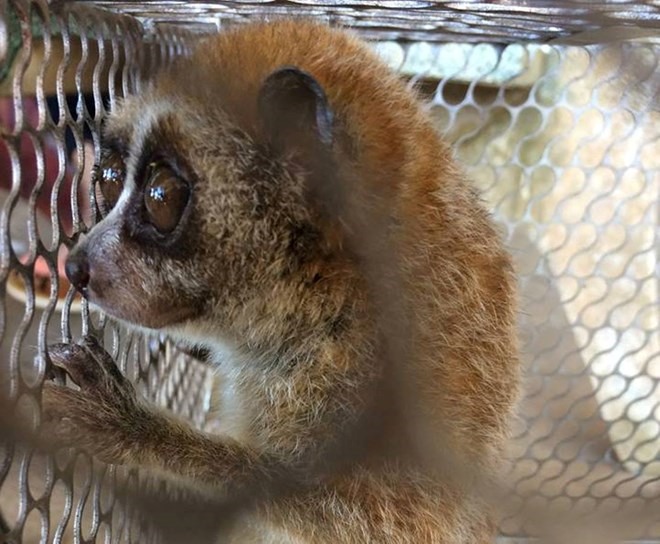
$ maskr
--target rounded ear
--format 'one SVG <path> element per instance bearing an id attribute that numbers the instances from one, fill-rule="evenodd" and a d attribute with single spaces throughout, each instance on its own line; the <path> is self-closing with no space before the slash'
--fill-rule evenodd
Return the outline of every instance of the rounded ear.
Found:
<path id="1" fill-rule="evenodd" d="M 264 80 L 258 96 L 258 111 L 263 131 L 268 143 L 281 152 L 296 151 L 305 154 L 317 152 L 322 148 L 330 148 L 333 142 L 333 115 L 323 89 L 313 76 L 293 66 L 285 66 L 273 72 Z"/>
<path id="2" fill-rule="evenodd" d="M 273 72 L 264 80 L 258 96 L 258 112 L 263 133 L 267 143 L 277 153 L 291 157 L 302 166 L 305 173 L 306 195 L 312 205 L 325 216 L 335 217 L 339 212 L 340 196 L 341 190 L 338 178 L 333 147 L 334 139 L 334 123 L 333 114 L 323 89 L 313 76 L 295 67 L 285 66 Z"/>

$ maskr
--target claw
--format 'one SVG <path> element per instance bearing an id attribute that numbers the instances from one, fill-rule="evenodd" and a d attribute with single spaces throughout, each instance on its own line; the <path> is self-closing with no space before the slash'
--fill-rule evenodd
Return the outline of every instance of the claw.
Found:
<path id="1" fill-rule="evenodd" d="M 80 345 L 84 347 L 92 352 L 99 351 L 105 352 L 105 351 L 101 344 L 98 340 L 94 335 L 88 334 L 83 337 L 78 341 L 78 345 Z"/>
<path id="2" fill-rule="evenodd" d="M 113 358 L 102 346 L 96 337 L 91 335 L 87 335 L 80 340 L 78 344 L 87 350 L 90 356 L 94 358 L 97 363 L 114 379 L 121 383 L 125 379 L 119 370 L 116 363 Z"/>
<path id="3" fill-rule="evenodd" d="M 77 344 L 56 344 L 49 347 L 49 356 L 51 361 L 54 366 L 63 370 L 76 384 L 82 388 L 88 388 L 96 386 L 102 378 L 101 370 L 85 348 Z"/>
<path id="4" fill-rule="evenodd" d="M 112 462 L 119 462 L 127 449 L 124 444 L 134 438 L 126 431 L 134 417 L 144 414 L 138 407 L 134 387 L 121 373 L 111 357 L 94 337 L 86 337 L 75 344 L 57 344 L 49 347 L 49 356 L 54 368 L 62 370 L 79 386 L 79 390 L 48 381 L 43 384 L 42 395 L 42 425 L 39 433 L 48 448 L 72 446 Z"/>

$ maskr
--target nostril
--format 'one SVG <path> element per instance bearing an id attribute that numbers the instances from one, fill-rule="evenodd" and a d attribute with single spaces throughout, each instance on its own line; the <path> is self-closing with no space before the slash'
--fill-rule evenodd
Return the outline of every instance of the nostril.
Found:
<path id="1" fill-rule="evenodd" d="M 65 265 L 65 272 L 68 279 L 73 286 L 79 291 L 84 294 L 89 282 L 90 277 L 89 272 L 89 265 L 87 259 L 79 254 L 75 255 L 70 255 Z"/>

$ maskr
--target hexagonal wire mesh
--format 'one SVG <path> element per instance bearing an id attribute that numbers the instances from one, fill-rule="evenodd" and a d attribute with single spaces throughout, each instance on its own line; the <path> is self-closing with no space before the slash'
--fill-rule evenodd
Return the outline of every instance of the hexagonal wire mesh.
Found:
<path id="1" fill-rule="evenodd" d="M 651 2 L 619 2 L 584 9 L 580 3 L 557 2 L 519 8 L 506 4 L 406 2 L 306 5 L 305 13 L 349 25 L 378 40 L 374 47 L 429 98 L 429 110 L 491 205 L 516 258 L 521 279 L 523 354 L 527 372 L 525 397 L 512 447 L 512 498 L 501 526 L 503 536 L 525 536 L 561 513 L 624 515 L 626 538 L 660 539 L 660 354 L 657 265 L 660 128 L 657 97 L 659 84 L 658 8 Z M 288 13 L 294 2 L 185 3 L 156 6 L 147 2 L 96 2 L 143 17 L 141 21 L 87 9 L 49 11 L 43 3 L 9 2 L 3 14 L 2 183 L 6 190 L 1 221 L 2 349 L 8 362 L 11 394 L 34 410 L 46 364 L 45 343 L 102 329 L 122 368 L 143 385 L 146 394 L 202 424 L 210 381 L 207 370 L 187 358 L 168 356 L 160 340 L 126 335 L 104 319 L 94 320 L 58 276 L 59 246 L 68 246 L 95 217 L 84 205 L 93 195 L 88 186 L 88 165 L 98 153 L 98 127 L 109 102 L 139 87 L 141 80 L 175 54 L 185 54 L 191 39 L 187 29 L 207 30 L 268 13 Z M 138 477 L 115 468 L 92 467 L 84 456 L 42 460 L 6 445 L 0 454 L 0 506 L 11 540 L 66 540 L 147 541 L 155 535 L 121 492 Z M 573 44 L 622 33 L 621 29 L 597 29 L 634 21 L 623 34 L 633 40 L 587 45 L 533 44 L 580 28 L 594 31 L 590 36 L 572 36 Z M 61 312 L 60 330 L 53 326 Z"/>

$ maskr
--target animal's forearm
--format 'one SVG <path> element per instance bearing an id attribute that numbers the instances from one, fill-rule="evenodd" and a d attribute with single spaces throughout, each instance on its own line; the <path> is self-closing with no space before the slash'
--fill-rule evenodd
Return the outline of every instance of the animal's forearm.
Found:
<path id="1" fill-rule="evenodd" d="M 302 483 L 299 472 L 293 464 L 271 454 L 256 451 L 226 437 L 218 437 L 201 432 L 158 412 L 149 412 L 149 421 L 138 445 L 126 459 L 126 464 L 151 469 L 192 486 L 206 489 L 215 496 L 233 497 L 255 495 L 260 496 L 279 490 L 283 485 L 290 486 L 296 483 Z"/>

